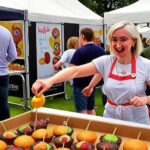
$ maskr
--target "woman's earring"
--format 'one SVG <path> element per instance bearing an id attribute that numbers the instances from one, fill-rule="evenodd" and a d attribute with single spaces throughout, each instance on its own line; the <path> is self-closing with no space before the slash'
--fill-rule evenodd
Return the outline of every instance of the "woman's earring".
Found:
<path id="1" fill-rule="evenodd" d="M 135 45 L 132 45 L 131 48 L 132 51 L 136 50 L 135 49 Z"/>

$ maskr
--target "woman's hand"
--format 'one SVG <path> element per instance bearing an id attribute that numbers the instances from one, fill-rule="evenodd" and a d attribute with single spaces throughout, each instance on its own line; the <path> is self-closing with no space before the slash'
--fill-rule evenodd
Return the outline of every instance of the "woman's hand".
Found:
<path id="1" fill-rule="evenodd" d="M 148 97 L 146 96 L 141 97 L 135 96 L 130 100 L 130 102 L 131 104 L 138 107 L 138 106 L 142 106 L 148 103 Z"/>
<path id="2" fill-rule="evenodd" d="M 34 84 L 32 85 L 32 89 L 31 89 L 34 95 L 38 97 L 42 94 L 52 86 L 52 84 L 49 84 L 48 80 L 46 79 L 44 80 L 36 80 Z"/>
<path id="3" fill-rule="evenodd" d="M 89 86 L 85 87 L 82 91 L 82 94 L 85 96 L 89 97 L 93 91 L 93 88 L 91 88 Z"/>

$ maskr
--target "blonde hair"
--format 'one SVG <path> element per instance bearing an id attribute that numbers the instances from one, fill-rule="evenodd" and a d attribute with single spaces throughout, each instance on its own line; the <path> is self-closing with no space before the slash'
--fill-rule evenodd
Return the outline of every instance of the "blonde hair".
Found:
<path id="1" fill-rule="evenodd" d="M 67 41 L 67 49 L 75 49 L 79 47 L 79 38 L 77 37 L 74 36 L 70 37 Z"/>
<path id="2" fill-rule="evenodd" d="M 112 40 L 112 36 L 114 32 L 114 31 L 120 28 L 124 28 L 124 29 L 128 35 L 129 34 L 131 37 L 131 38 L 135 39 L 135 44 L 133 50 L 132 48 L 132 52 L 136 55 L 140 55 L 143 49 L 142 41 L 139 33 L 135 25 L 132 23 L 128 21 L 122 21 L 120 22 L 119 22 L 113 25 L 109 30 L 107 36 L 109 44 L 109 49 L 112 53 L 113 52 L 112 43 L 111 45 Z"/>

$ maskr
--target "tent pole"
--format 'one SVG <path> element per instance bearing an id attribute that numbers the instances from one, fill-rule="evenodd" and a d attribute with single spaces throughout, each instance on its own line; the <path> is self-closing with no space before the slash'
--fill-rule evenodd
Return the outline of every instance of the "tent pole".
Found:
<path id="1" fill-rule="evenodd" d="M 29 40 L 28 35 L 29 29 L 28 31 L 29 27 L 28 12 L 26 9 L 25 11 L 24 15 L 25 13 L 25 19 L 24 17 L 25 21 L 25 27 L 24 31 L 25 35 L 25 62 L 26 74 L 25 72 L 26 80 L 26 93 L 27 97 L 26 95 L 27 100 L 27 103 L 25 108 L 31 109 L 30 108 L 30 91 L 29 76 Z"/>
<path id="2" fill-rule="evenodd" d="M 103 25 L 103 40 L 105 53 L 107 51 L 106 46 L 107 41 L 106 43 L 107 38 L 106 40 L 106 33 L 107 35 L 106 31 L 107 27 L 104 23 Z"/>

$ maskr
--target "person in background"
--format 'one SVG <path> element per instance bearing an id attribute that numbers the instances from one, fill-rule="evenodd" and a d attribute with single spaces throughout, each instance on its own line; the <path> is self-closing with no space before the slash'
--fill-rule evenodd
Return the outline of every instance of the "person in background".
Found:
<path id="1" fill-rule="evenodd" d="M 142 56 L 150 60 L 150 46 L 147 47 L 146 46 L 141 54 L 141 56 Z M 150 95 L 150 87 L 148 86 L 147 85 L 146 91 L 146 95 Z M 146 105 L 148 106 L 149 114 L 150 117 L 150 105 Z"/>
<path id="2" fill-rule="evenodd" d="M 104 49 L 104 45 L 101 41 L 100 37 L 97 35 L 95 35 L 94 38 L 94 43 L 102 48 L 106 55 L 106 51 Z M 107 99 L 106 94 L 105 96 L 103 92 L 101 89 L 102 93 L 102 101 L 104 107 L 107 101 Z M 101 86 L 102 88 L 103 82 L 104 84 L 103 80 L 104 79 L 100 80 L 98 84 L 97 85 L 97 86 Z"/>
<path id="3" fill-rule="evenodd" d="M 147 85 L 150 86 L 150 61 L 147 59 L 139 56 L 143 48 L 142 45 L 141 39 L 137 30 L 134 24 L 128 21 L 123 21 L 115 24 L 110 28 L 108 34 L 108 38 L 110 49 L 112 55 L 106 55 L 95 59 L 91 62 L 80 66 L 70 67 L 61 71 L 53 76 L 47 79 L 43 80 L 37 80 L 32 86 L 32 92 L 37 96 L 41 95 L 45 91 L 54 84 L 68 80 L 73 78 L 89 76 L 99 74 L 99 81 L 102 77 L 104 80 L 104 89 L 105 93 L 108 98 L 105 108 L 103 116 L 105 117 L 117 119 L 139 123 L 145 124 L 149 124 L 149 118 L 148 109 L 146 104 L 150 104 L 150 96 L 146 96 L 145 90 Z M 88 91 L 96 85 L 90 83 L 90 85 L 83 91 L 84 95 L 88 95 Z"/>
<path id="4" fill-rule="evenodd" d="M 58 70 L 64 65 L 66 67 L 68 67 L 70 63 L 71 59 L 77 48 L 79 48 L 79 38 L 75 36 L 70 37 L 67 41 L 67 50 L 65 51 L 64 52 L 61 57 L 61 58 L 54 66 L 56 70 Z"/>
<path id="5" fill-rule="evenodd" d="M 146 39 L 147 48 L 149 45 L 150 47 L 150 39 Z"/>
<path id="6" fill-rule="evenodd" d="M 61 58 L 54 66 L 56 70 L 61 70 L 59 69 L 63 66 L 66 67 L 64 68 L 69 67 L 70 62 L 72 58 L 72 57 L 74 54 L 77 48 L 79 48 L 79 37 L 71 36 L 73 37 L 70 37 L 67 41 L 67 49 L 69 49 L 65 51 L 61 57 Z M 73 82 L 71 79 L 69 82 L 72 87 Z"/>
<path id="7" fill-rule="evenodd" d="M 17 53 L 13 39 L 11 34 L 7 29 L 2 26 L 0 26 L 0 53 L 1 51 L 0 58 L 0 121 L 1 121 L 10 117 L 10 115 L 8 103 L 8 91 L 9 79 L 8 66 L 8 62 L 10 62 L 14 61 L 17 57 Z"/>
<path id="8" fill-rule="evenodd" d="M 143 48 L 146 48 L 148 46 L 146 40 L 147 42 L 147 38 L 143 37 L 144 36 L 140 33 L 139 32 L 140 36 L 141 40 L 142 40 Z"/>
<path id="9" fill-rule="evenodd" d="M 143 47 L 146 48 L 148 47 L 147 40 L 144 36 L 142 39 Z"/>
<path id="10" fill-rule="evenodd" d="M 101 40 L 101 38 L 97 35 L 95 35 L 94 39 L 94 43 L 97 45 L 102 47 L 104 51 L 104 45 Z"/>
<path id="11" fill-rule="evenodd" d="M 149 59 L 150 59 L 150 46 L 149 46 L 145 48 L 144 49 L 141 55 L 146 58 Z"/>
<path id="12" fill-rule="evenodd" d="M 73 56 L 70 63 L 70 66 L 77 66 L 91 62 L 94 59 L 105 54 L 102 48 L 94 44 L 93 40 L 94 36 L 94 33 L 92 29 L 90 28 L 84 28 L 81 30 L 81 34 L 79 39 L 81 47 L 78 49 L 77 50 Z M 89 114 L 95 115 L 96 114 L 94 109 L 95 103 L 95 88 L 93 91 L 91 95 L 92 96 L 87 97 L 83 96 L 82 91 L 85 86 L 89 83 L 92 77 L 92 76 L 88 77 L 80 78 L 73 79 L 73 93 L 76 110 L 76 112 L 84 113 Z"/>

